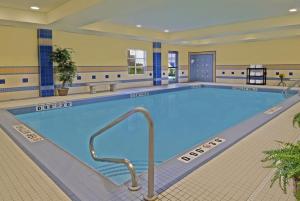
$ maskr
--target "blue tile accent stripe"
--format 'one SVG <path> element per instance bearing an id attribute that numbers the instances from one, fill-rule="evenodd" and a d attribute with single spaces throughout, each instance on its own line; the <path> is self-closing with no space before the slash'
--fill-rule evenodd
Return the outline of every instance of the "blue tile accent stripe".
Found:
<path id="1" fill-rule="evenodd" d="M 39 86 L 27 86 L 25 87 L 18 87 L 4 88 L 0 88 L 0 93 L 10 92 L 25 91 L 36 90 L 40 90 L 40 88 Z M 118 80 L 119 83 L 130 83 L 137 82 L 154 81 L 150 78 L 148 79 L 141 79 L 123 80 Z M 101 82 L 97 82 L 79 83 L 73 83 L 72 86 L 68 86 L 71 87 L 80 87 L 87 86 L 88 83 L 100 83 L 111 82 L 109 81 L 103 81 Z M 56 87 L 60 87 L 60 85 L 51 86 L 53 85 L 49 86 L 45 86 L 41 87 L 44 90 L 50 90 L 55 88 Z M 168 80 L 168 78 L 162 78 L 162 80 Z"/>
<path id="2" fill-rule="evenodd" d="M 52 41 L 52 30 L 46 29 L 38 29 L 39 49 L 38 48 L 39 53 L 39 57 L 40 77 L 40 96 L 44 97 L 49 96 L 54 96 L 54 88 L 53 67 L 53 63 L 50 58 L 53 48 L 51 43 Z M 41 40 L 39 39 L 47 39 L 48 43 L 45 43 Z"/>
<path id="3" fill-rule="evenodd" d="M 161 85 L 162 80 L 161 77 L 161 51 L 160 53 L 161 43 L 159 42 L 153 42 L 153 85 Z"/>
<path id="4" fill-rule="evenodd" d="M 28 86 L 24 87 L 20 87 L 6 88 L 0 88 L 0 93 L 12 92 L 23 91 L 30 91 L 39 90 L 39 86 Z"/>
<path id="5" fill-rule="evenodd" d="M 246 80 L 246 77 L 238 76 L 216 76 L 216 78 L 223 79 L 239 79 Z M 280 80 L 280 78 L 274 77 L 267 77 L 267 80 Z M 282 78 L 286 81 L 290 80 L 290 78 Z"/>

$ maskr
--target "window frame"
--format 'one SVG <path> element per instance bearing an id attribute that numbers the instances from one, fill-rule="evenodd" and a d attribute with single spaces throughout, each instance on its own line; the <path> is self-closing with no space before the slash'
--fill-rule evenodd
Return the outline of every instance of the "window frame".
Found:
<path id="1" fill-rule="evenodd" d="M 146 73 L 147 61 L 147 51 L 142 49 L 130 48 L 128 48 L 126 54 L 127 60 L 128 74 L 131 75 L 144 75 Z M 136 52 L 138 51 L 142 51 L 144 56 L 145 57 L 139 58 L 141 57 L 137 58 L 136 56 Z M 135 51 L 134 58 L 129 57 L 130 53 L 130 51 Z M 143 64 L 142 66 L 136 65 L 138 64 L 137 60 L 143 60 Z M 141 73 L 137 73 L 137 69 L 141 69 L 144 71 Z M 128 61 L 133 60 L 130 62 L 134 62 L 134 66 L 128 64 L 131 63 Z M 130 69 L 134 69 L 134 73 L 130 73 Z"/>
<path id="2" fill-rule="evenodd" d="M 179 77 L 178 73 L 179 69 L 179 52 L 177 51 L 168 51 L 168 76 L 169 82 L 175 83 L 178 82 Z M 174 70 L 175 76 L 174 74 L 175 79 L 170 79 L 170 70 Z M 174 66 L 171 65 L 172 61 L 174 62 Z"/>
<path id="3" fill-rule="evenodd" d="M 168 51 L 168 68 L 178 68 L 179 64 L 178 66 L 178 51 Z M 170 61 L 169 63 L 171 57 L 173 61 L 174 58 L 174 60 L 176 65 L 175 66 L 171 66 L 171 64 L 169 67 Z M 172 55 L 172 57 L 169 56 Z"/>

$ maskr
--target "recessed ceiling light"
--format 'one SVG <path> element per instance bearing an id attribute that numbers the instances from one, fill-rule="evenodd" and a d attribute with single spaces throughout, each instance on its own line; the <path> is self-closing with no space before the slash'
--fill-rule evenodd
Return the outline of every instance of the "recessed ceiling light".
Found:
<path id="1" fill-rule="evenodd" d="M 143 26 L 139 24 L 136 25 L 137 28 L 141 28 Z"/>
<path id="2" fill-rule="evenodd" d="M 241 40 L 248 41 L 255 41 L 257 38 L 253 36 L 248 36 L 250 37 L 246 37 Z"/>
<path id="3" fill-rule="evenodd" d="M 38 10 L 41 9 L 37 6 L 31 6 L 30 9 L 33 10 Z"/>
<path id="4" fill-rule="evenodd" d="M 164 32 L 167 33 L 170 31 L 167 29 L 165 29 Z"/>
<path id="5" fill-rule="evenodd" d="M 297 12 L 298 11 L 297 8 L 293 8 L 289 9 L 289 12 Z"/>

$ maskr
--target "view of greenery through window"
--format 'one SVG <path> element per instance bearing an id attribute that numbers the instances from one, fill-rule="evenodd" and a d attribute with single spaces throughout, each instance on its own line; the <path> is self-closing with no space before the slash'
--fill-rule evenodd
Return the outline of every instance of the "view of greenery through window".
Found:
<path id="1" fill-rule="evenodd" d="M 178 66 L 177 61 L 178 63 L 178 57 L 177 59 L 178 53 L 176 52 L 169 52 L 168 55 L 168 73 L 169 81 L 172 82 L 176 82 L 177 66 Z"/>
<path id="2" fill-rule="evenodd" d="M 129 49 L 128 52 L 128 73 L 131 74 L 144 74 L 145 69 L 146 65 L 146 51 L 142 50 Z"/>

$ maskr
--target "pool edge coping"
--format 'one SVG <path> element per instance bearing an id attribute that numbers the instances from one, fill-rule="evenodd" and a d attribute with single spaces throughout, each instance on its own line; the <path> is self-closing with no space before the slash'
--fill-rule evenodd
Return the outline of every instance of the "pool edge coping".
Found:
<path id="1" fill-rule="evenodd" d="M 166 179 L 164 175 L 168 175 L 168 172 L 172 172 L 172 176 L 174 176 L 174 167 L 183 167 L 180 165 L 176 165 L 176 163 L 181 162 L 177 160 L 178 155 L 182 155 L 182 153 L 175 156 L 156 167 L 156 187 L 155 185 L 156 192 L 160 193 L 199 167 L 239 141 L 255 130 L 274 118 L 291 107 L 299 101 L 299 96 L 294 96 L 285 100 L 278 105 L 283 105 L 283 109 L 272 114 L 256 127 L 249 130 L 242 135 L 238 135 L 239 138 L 236 139 L 230 143 L 225 137 L 226 142 L 208 152 L 201 157 L 195 160 L 188 165 L 186 164 L 182 164 L 186 167 L 179 168 L 180 174 L 177 170 L 178 174 L 169 181 L 168 182 L 159 180 L 162 178 Z M 0 126 L 27 155 L 61 188 L 72 200 L 85 200 L 76 196 L 76 192 L 73 192 L 61 179 L 56 176 L 43 164 L 33 154 L 28 146 L 24 146 L 24 142 L 25 138 L 16 133 L 12 129 L 8 129 L 4 118 L 0 118 Z M 171 91 L 177 91 L 181 89 L 189 89 L 194 87 L 198 88 L 203 87 L 207 87 L 226 88 L 233 89 L 233 87 L 237 87 L 237 85 L 208 85 L 201 83 L 187 83 L 187 85 L 180 86 L 176 86 L 173 88 L 148 89 L 147 92 L 152 92 L 165 93 Z M 116 193 L 121 195 L 124 194 L 134 194 L 133 199 L 137 199 L 140 195 L 145 193 L 147 185 L 146 173 L 139 175 L 142 191 L 131 193 L 124 184 L 119 186 L 111 182 L 116 188 L 114 192 L 110 192 L 111 198 L 117 196 Z M 130 94 L 135 93 L 140 93 L 133 90 L 133 92 L 126 92 L 123 94 L 115 94 L 108 96 L 96 97 L 73 100 L 70 101 L 83 101 L 82 105 L 87 103 L 85 101 L 93 100 L 96 102 L 103 99 L 111 97 L 113 98 L 121 96 L 127 96 L 124 98 L 130 98 Z M 259 87 L 260 88 L 244 85 L 240 85 L 247 88 L 255 88 L 269 91 L 280 90 L 280 89 L 267 88 Z M 233 129 L 243 123 L 242 122 L 216 135 L 223 137 L 227 130 Z M 251 119 L 255 119 L 263 114 L 258 114 L 245 121 L 246 122 Z M 0 109 L 0 110 L 8 112 L 12 108 Z M 15 121 L 20 122 L 14 118 L 15 117 L 11 114 Z M 22 138 L 23 140 L 16 136 L 16 134 Z M 101 181 L 107 184 L 106 180 Z M 81 161 L 76 161 L 81 163 L 86 164 Z M 66 152 L 67 155 L 73 155 Z M 50 140 L 48 143 L 53 144 Z M 29 143 L 25 141 L 25 145 Z M 166 168 L 170 171 L 165 171 Z M 200 146 L 198 144 L 194 147 Z M 137 91 L 143 90 L 142 88 Z M 11 126 L 13 124 L 7 124 Z M 43 142 L 47 142 L 47 138 L 46 140 Z M 55 147 L 59 149 L 61 147 Z M 188 149 L 192 151 L 192 148 Z"/>

